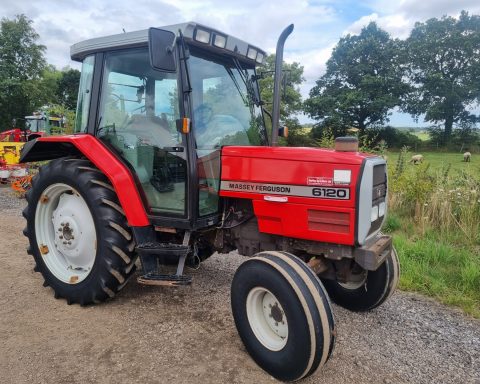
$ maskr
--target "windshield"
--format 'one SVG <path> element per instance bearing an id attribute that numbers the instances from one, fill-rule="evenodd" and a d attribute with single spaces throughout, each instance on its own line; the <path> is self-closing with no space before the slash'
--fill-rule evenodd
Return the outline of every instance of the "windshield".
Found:
<path id="1" fill-rule="evenodd" d="M 194 130 L 199 157 L 225 145 L 267 145 L 262 112 L 260 106 L 256 105 L 255 98 L 252 90 L 247 91 L 247 85 L 254 74 L 254 68 L 242 68 L 234 63 L 233 58 L 228 58 L 221 61 L 212 57 L 197 53 L 193 49 L 192 54 L 188 62 L 192 88 L 192 95 Z"/>
<path id="2" fill-rule="evenodd" d="M 34 119 L 26 119 L 26 128 L 30 130 L 32 132 L 37 132 L 45 130 L 45 122 L 44 120 Z"/>

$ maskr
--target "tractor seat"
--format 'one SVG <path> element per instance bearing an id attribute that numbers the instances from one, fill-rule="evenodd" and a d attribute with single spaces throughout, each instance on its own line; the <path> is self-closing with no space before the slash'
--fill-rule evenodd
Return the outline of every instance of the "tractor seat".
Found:
<path id="1" fill-rule="evenodd" d="M 175 141 L 169 128 L 167 121 L 156 116 L 147 116 L 138 114 L 136 115 L 132 115 L 125 128 L 131 133 L 135 135 L 139 138 L 156 145 L 160 147 L 173 146 L 175 145 Z"/>

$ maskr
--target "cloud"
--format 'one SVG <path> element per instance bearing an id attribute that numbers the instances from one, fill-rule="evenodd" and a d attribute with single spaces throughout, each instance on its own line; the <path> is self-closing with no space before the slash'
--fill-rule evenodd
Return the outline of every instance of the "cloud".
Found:
<path id="1" fill-rule="evenodd" d="M 334 47 L 334 45 L 332 44 L 324 48 L 321 48 L 301 53 L 293 53 L 287 52 L 284 58 L 287 63 L 298 62 L 304 67 L 304 74 L 305 82 L 300 87 L 300 91 L 304 99 L 308 97 L 311 88 L 315 86 L 315 83 L 318 78 L 325 73 L 326 67 L 326 63 L 329 58 Z"/>
<path id="2" fill-rule="evenodd" d="M 361 17 L 346 28 L 343 34 L 359 34 L 362 28 L 372 21 L 374 21 L 383 29 L 390 33 L 391 37 L 404 39 L 408 37 L 416 22 L 422 22 L 435 17 L 439 18 L 445 15 L 457 17 L 462 10 L 466 10 L 473 14 L 480 14 L 480 3 L 476 0 L 458 0 L 454 1 L 448 0 L 424 1 L 412 0 L 404 0 L 397 2 L 393 2 L 390 0 L 379 0 L 370 3 L 372 13 Z"/>
<path id="3" fill-rule="evenodd" d="M 351 34 L 356 35 L 360 34 L 362 28 L 369 24 L 371 22 L 375 22 L 383 29 L 388 32 L 392 37 L 401 38 L 407 38 L 415 21 L 407 19 L 401 14 L 388 15 L 380 17 L 377 13 L 372 13 L 372 14 L 364 16 L 349 26 L 343 33 L 343 35 Z"/>
<path id="4" fill-rule="evenodd" d="M 119 33 L 124 29 L 130 31 L 194 20 L 236 36 L 271 52 L 275 50 L 276 41 L 281 31 L 290 23 L 296 24 L 295 31 L 289 39 L 286 49 L 302 53 L 321 49 L 327 40 L 335 37 L 335 32 L 321 33 L 320 31 L 333 31 L 328 25 L 338 21 L 338 15 L 332 4 L 318 2 L 314 4 L 304 0 L 279 0 L 275 2 L 262 2 L 247 0 L 241 2 L 230 0 L 185 0 L 180 4 L 175 0 L 135 0 L 135 8 L 129 0 L 104 1 L 96 0 L 85 2 L 60 2 L 52 0 L 45 0 L 32 6 L 30 1 L 19 0 L 5 4 L 1 12 L 10 19 L 16 14 L 24 13 L 34 21 L 34 27 L 41 36 L 40 42 L 47 46 L 47 60 L 54 65 L 61 67 L 71 63 L 69 57 L 69 48 L 72 44 L 90 38 Z"/>

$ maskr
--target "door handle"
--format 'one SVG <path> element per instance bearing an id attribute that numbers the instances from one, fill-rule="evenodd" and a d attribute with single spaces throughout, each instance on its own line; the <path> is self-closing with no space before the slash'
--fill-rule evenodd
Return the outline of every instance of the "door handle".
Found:
<path id="1" fill-rule="evenodd" d="M 167 152 L 184 152 L 184 147 L 182 146 L 178 146 L 180 147 L 164 147 L 161 149 Z"/>

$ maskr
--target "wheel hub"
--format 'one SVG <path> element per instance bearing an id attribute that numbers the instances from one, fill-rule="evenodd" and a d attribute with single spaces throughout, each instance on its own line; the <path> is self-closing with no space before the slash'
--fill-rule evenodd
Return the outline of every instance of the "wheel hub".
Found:
<path id="1" fill-rule="evenodd" d="M 273 318 L 275 322 L 282 322 L 283 318 L 283 312 L 280 308 L 278 302 L 275 302 L 273 306 L 271 308 L 271 312 L 269 316 Z"/>
<path id="2" fill-rule="evenodd" d="M 78 256 L 78 245 L 81 235 L 78 229 L 78 225 L 75 220 L 71 217 L 63 217 L 59 216 L 53 219 L 54 227 L 57 229 L 55 233 L 55 243 L 58 249 L 72 257 Z M 61 221 L 59 225 L 56 222 Z"/>
<path id="3" fill-rule="evenodd" d="M 72 240 L 74 239 L 72 226 L 71 228 L 70 225 L 70 223 L 67 221 L 63 227 L 64 228 L 60 228 L 63 233 L 63 238 L 68 241 Z"/>
<path id="4" fill-rule="evenodd" d="M 53 214 L 52 222 L 55 229 L 55 246 L 64 256 L 70 268 L 74 269 L 89 270 L 93 255 L 91 253 L 91 244 L 85 244 L 88 240 L 84 234 L 84 229 L 88 228 L 87 233 L 91 231 L 89 220 L 91 217 L 90 213 L 85 214 L 85 203 L 82 197 L 76 193 L 70 194 L 65 193 L 60 196 L 57 207 Z"/>

